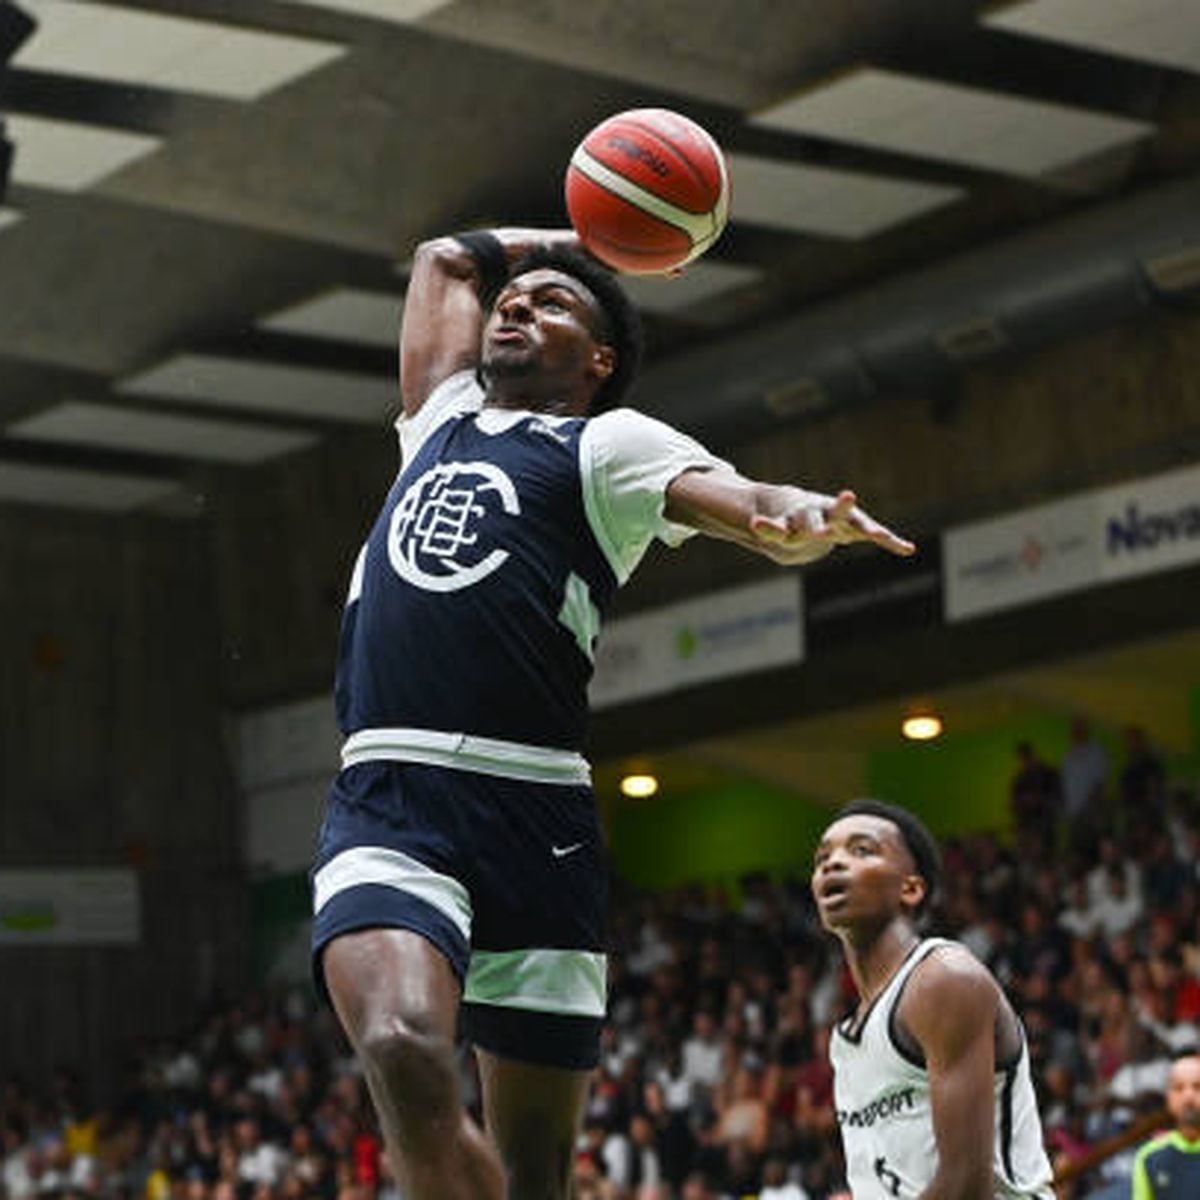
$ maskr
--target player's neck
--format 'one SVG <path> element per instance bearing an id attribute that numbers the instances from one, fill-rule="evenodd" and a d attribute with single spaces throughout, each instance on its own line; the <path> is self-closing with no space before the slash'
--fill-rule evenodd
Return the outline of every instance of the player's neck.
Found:
<path id="1" fill-rule="evenodd" d="M 530 411 L 556 416 L 583 416 L 588 413 L 589 396 L 576 394 L 561 385 L 539 386 L 537 382 L 528 378 L 507 379 L 492 379 L 488 383 L 484 399 L 484 407 L 521 411 Z"/>
<path id="2" fill-rule="evenodd" d="M 842 940 L 848 965 L 863 1005 L 871 1003 L 886 987 L 896 972 L 921 938 L 908 919 L 896 917 L 885 926 L 862 938 L 844 936 Z"/>

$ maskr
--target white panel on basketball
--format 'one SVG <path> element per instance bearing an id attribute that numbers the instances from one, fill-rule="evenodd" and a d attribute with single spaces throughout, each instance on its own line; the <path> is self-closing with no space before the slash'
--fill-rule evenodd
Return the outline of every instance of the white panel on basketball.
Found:
<path id="1" fill-rule="evenodd" d="M 581 145 L 572 156 L 571 165 L 600 187 L 613 193 L 651 215 L 685 232 L 694 244 L 702 244 L 702 250 L 720 233 L 720 225 L 715 222 L 713 213 L 697 214 L 678 207 L 615 172 L 592 156 Z"/>

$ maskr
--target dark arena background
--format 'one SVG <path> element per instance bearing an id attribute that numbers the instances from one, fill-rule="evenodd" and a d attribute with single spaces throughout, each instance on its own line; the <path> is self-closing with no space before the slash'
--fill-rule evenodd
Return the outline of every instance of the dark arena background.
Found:
<path id="1" fill-rule="evenodd" d="M 845 1197 L 825 1044 L 853 996 L 836 945 L 819 930 L 806 886 L 814 844 L 834 805 L 868 794 L 913 808 L 943 841 L 948 877 L 935 923 L 990 965 L 1025 1021 L 1047 1143 L 1066 1197 L 1127 1197 L 1135 1146 L 1160 1128 L 1169 1056 L 1200 1038 L 1200 9 L 1194 0 L 716 0 L 124 0 L 0 1 L 6 177 L 0 229 L 0 1187 L 10 1200 L 52 1195 L 150 1200 L 397 1200 L 354 1060 L 309 983 L 307 862 L 339 744 L 330 700 L 338 621 L 355 555 L 395 471 L 396 337 L 414 245 L 430 235 L 487 224 L 563 224 L 562 172 L 589 127 L 626 107 L 672 107 L 706 126 L 730 156 L 733 216 L 719 244 L 680 280 L 629 279 L 648 328 L 649 358 L 632 403 L 698 437 L 749 475 L 831 491 L 852 484 L 873 513 L 920 544 L 912 561 L 852 550 L 798 571 L 711 541 L 655 553 L 620 599 L 599 645 L 591 747 L 614 879 L 610 1023 L 574 1166 L 580 1200 Z M 913 715 L 940 719 L 941 736 L 909 741 L 900 726 Z M 652 776 L 654 795 L 624 795 L 627 776 Z M 462 1056 L 466 1100 L 479 1105 L 471 1059 Z"/>

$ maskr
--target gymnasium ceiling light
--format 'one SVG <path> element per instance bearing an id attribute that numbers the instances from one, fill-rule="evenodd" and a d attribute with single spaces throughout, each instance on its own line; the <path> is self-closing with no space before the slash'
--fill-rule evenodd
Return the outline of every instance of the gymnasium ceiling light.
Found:
<path id="1" fill-rule="evenodd" d="M 901 730 L 904 737 L 909 740 L 916 741 L 926 741 L 934 739 L 940 736 L 944 727 L 941 717 L 930 710 L 921 710 L 907 715 L 902 722 Z"/>
<path id="2" fill-rule="evenodd" d="M 648 798 L 656 794 L 659 786 L 657 778 L 651 774 L 631 774 L 623 777 L 620 784 L 620 790 L 627 797 L 634 799 L 641 799 Z"/>

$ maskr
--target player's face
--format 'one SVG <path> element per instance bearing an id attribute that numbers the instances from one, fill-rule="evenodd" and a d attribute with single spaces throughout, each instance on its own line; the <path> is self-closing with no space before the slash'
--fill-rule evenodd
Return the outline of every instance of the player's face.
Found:
<path id="1" fill-rule="evenodd" d="M 1167 1107 L 1178 1125 L 1194 1131 L 1200 1128 L 1200 1056 L 1189 1055 L 1176 1061 L 1171 1068 L 1167 1094 Z"/>
<path id="2" fill-rule="evenodd" d="M 885 924 L 899 914 L 916 906 L 924 894 L 924 882 L 914 871 L 909 853 L 898 830 L 889 820 L 868 814 L 855 814 L 838 820 L 826 830 L 815 852 L 811 888 L 823 926 L 833 933 Z"/>
<path id="3" fill-rule="evenodd" d="M 482 361 L 486 372 L 493 376 L 525 375 L 539 371 L 556 377 L 611 372 L 612 350 L 597 337 L 603 321 L 598 302 L 586 286 L 572 276 L 554 269 L 542 268 L 522 274 L 509 282 L 497 297 L 484 329 Z"/>

